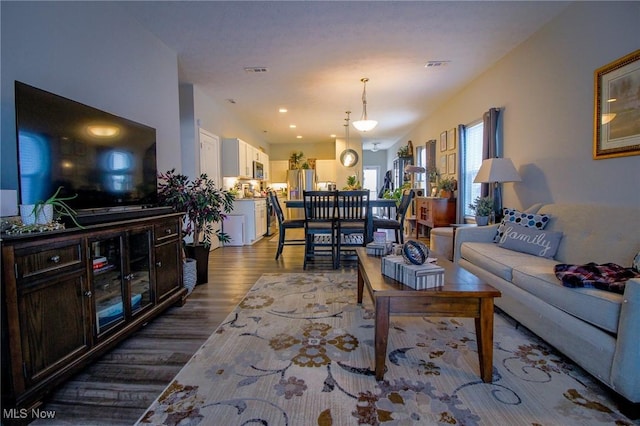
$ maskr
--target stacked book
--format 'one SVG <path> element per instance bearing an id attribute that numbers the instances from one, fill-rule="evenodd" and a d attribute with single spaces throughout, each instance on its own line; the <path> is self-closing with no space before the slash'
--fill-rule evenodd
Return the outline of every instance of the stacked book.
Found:
<path id="1" fill-rule="evenodd" d="M 93 270 L 97 270 L 102 268 L 108 265 L 108 261 L 106 257 L 105 257 L 99 256 L 101 257 L 97 257 L 93 258 Z"/>
<path id="2" fill-rule="evenodd" d="M 382 274 L 392 278 L 416 290 L 420 290 L 444 286 L 444 269 L 437 265 L 430 263 L 419 265 L 407 264 L 402 256 L 387 256 L 382 258 Z"/>

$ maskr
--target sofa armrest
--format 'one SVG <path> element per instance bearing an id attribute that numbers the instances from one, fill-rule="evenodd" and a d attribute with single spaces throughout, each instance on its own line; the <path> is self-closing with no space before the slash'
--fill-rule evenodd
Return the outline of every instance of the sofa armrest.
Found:
<path id="1" fill-rule="evenodd" d="M 463 242 L 493 242 L 493 238 L 495 237 L 499 224 L 494 224 L 496 225 L 473 227 L 460 227 L 455 230 L 454 247 L 454 262 L 457 262 L 460 258 L 460 247 Z"/>
<path id="2" fill-rule="evenodd" d="M 640 371 L 638 367 L 640 363 L 640 279 L 635 278 L 627 281 L 622 303 L 618 328 L 616 348 L 611 375 L 611 381 L 615 390 L 634 402 L 640 402 Z"/>

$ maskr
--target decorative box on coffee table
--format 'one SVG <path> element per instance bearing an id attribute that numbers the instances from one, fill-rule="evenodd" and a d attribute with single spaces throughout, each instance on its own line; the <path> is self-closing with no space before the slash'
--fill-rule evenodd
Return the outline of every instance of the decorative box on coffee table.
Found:
<path id="1" fill-rule="evenodd" d="M 382 274 L 392 278 L 416 290 L 420 290 L 444 286 L 444 269 L 437 265 L 430 263 L 426 263 L 421 265 L 417 265 L 406 263 L 405 259 L 401 256 L 387 256 L 382 258 L 381 264 L 382 268 Z"/>

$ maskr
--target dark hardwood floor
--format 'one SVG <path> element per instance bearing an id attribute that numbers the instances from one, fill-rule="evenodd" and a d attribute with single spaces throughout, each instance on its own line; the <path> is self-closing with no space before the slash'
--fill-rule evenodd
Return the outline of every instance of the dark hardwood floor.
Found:
<path id="1" fill-rule="evenodd" d="M 280 272 L 302 272 L 304 246 L 285 246 L 281 257 L 276 262 L 275 257 L 277 242 L 270 242 L 274 237 L 266 237 L 252 246 L 218 248 L 209 254 L 209 283 L 197 286 L 182 307 L 172 307 L 58 388 L 45 402 L 41 409 L 55 411 L 55 420 L 37 420 L 31 425 L 132 425 L 163 390 L 197 350 L 235 307 L 263 273 Z M 343 270 L 354 270 L 355 262 L 344 263 Z M 317 265 L 310 270 L 332 270 L 328 267 Z"/>

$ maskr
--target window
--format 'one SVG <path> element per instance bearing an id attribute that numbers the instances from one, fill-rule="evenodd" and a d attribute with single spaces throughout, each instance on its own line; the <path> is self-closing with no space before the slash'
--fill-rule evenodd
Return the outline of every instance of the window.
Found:
<path id="1" fill-rule="evenodd" d="M 425 146 L 417 146 L 416 149 L 416 165 L 424 167 L 425 169 L 427 168 L 426 159 L 426 155 L 427 151 Z M 426 189 L 426 183 L 425 181 L 426 173 L 416 173 L 414 176 L 414 188 L 421 188 Z"/>
<path id="2" fill-rule="evenodd" d="M 482 162 L 483 128 L 483 122 L 481 121 L 467 126 L 465 130 L 465 144 L 463 148 L 462 168 L 463 172 L 461 178 L 463 183 L 462 188 L 462 196 L 464 216 L 473 216 L 474 212 L 469 208 L 469 204 L 473 203 L 474 200 L 481 195 L 481 183 L 472 183 L 479 170 Z"/>

